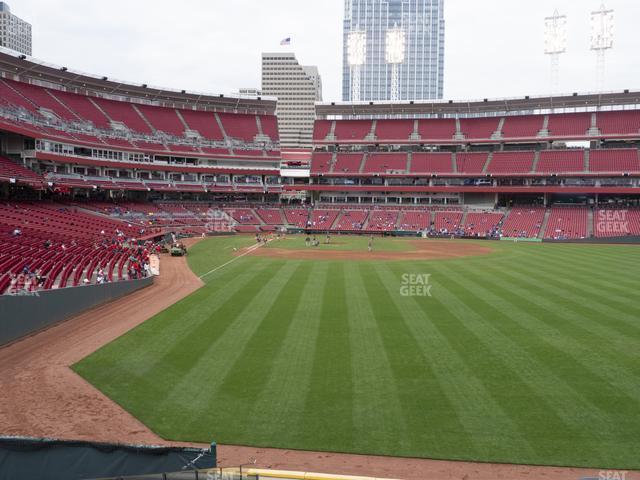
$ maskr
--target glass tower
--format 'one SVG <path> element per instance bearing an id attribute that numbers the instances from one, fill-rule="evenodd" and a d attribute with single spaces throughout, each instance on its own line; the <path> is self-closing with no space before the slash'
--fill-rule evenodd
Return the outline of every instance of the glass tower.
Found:
<path id="1" fill-rule="evenodd" d="M 444 0 L 345 0 L 345 10 L 343 32 L 343 101 L 384 101 L 392 99 L 392 76 L 396 75 L 397 99 L 401 101 L 439 99 L 443 98 L 444 62 L 444 35 L 445 31 L 444 10 Z M 401 53 L 402 62 L 395 67 L 387 62 L 387 30 L 404 31 L 404 44 L 399 53 L 397 45 L 393 46 L 395 59 Z M 354 46 L 352 38 L 351 53 L 349 47 L 350 38 L 359 36 L 351 32 L 363 32 L 366 37 L 366 47 Z M 364 61 L 360 66 L 349 65 L 354 62 L 353 48 L 358 48 L 360 53 L 364 53 Z"/>

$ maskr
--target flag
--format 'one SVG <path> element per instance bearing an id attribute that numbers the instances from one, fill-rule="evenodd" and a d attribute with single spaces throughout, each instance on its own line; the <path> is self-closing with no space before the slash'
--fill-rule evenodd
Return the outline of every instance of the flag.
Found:
<path id="1" fill-rule="evenodd" d="M 292 38 L 288 37 L 284 39 L 280 42 L 281 47 L 282 46 L 286 46 L 291 44 L 291 39 Z"/>

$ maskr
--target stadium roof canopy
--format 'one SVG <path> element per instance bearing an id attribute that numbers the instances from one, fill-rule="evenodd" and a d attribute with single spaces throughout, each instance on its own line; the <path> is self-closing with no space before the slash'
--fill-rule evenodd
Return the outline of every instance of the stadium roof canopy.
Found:
<path id="1" fill-rule="evenodd" d="M 0 76 L 6 78 L 72 92 L 121 100 L 171 107 L 186 108 L 256 114 L 274 114 L 276 106 L 276 99 L 272 97 L 252 97 L 229 95 L 219 95 L 149 86 L 145 84 L 138 84 L 80 72 L 43 62 L 2 47 L 0 47 Z"/>
<path id="2" fill-rule="evenodd" d="M 346 102 L 316 103 L 316 114 L 318 118 L 332 118 L 336 117 L 351 118 L 397 117 L 412 116 L 416 117 L 429 116 L 482 116 L 494 114 L 517 113 L 545 113 L 557 111 L 586 111 L 604 109 L 621 108 L 640 105 L 640 91 L 625 91 L 581 94 L 576 93 L 553 96 L 528 96 L 516 98 L 472 100 L 466 101 L 440 100 L 430 101 L 390 102 Z"/>

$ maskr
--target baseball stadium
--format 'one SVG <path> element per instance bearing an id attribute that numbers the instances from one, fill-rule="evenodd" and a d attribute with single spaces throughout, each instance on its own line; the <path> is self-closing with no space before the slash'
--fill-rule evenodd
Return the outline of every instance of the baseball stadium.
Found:
<path id="1" fill-rule="evenodd" d="M 60 67 L 2 48 L 0 60 L 0 478 L 291 479 L 640 479 L 640 91 L 455 101 L 317 102 L 310 149 L 281 146 L 277 98 L 193 93 L 117 81 Z"/>

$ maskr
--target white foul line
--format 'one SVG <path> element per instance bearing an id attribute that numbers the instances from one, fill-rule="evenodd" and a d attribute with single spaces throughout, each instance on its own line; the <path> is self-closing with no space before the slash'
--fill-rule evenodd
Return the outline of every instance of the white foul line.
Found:
<path id="1" fill-rule="evenodd" d="M 235 257 L 229 261 L 200 276 L 199 278 L 202 279 L 207 276 L 219 270 L 237 260 L 251 253 L 262 246 L 264 245 L 259 243 L 247 248 L 247 251 Z M 272 240 L 268 240 L 269 243 Z"/>

